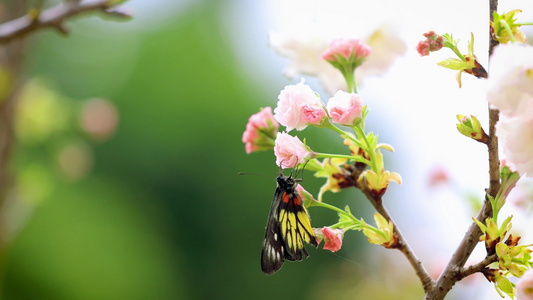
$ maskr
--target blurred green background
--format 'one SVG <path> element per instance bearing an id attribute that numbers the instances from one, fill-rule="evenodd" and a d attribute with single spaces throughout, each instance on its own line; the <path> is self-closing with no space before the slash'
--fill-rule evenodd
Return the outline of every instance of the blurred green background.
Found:
<path id="1" fill-rule="evenodd" d="M 243 72 L 221 26 L 220 12 L 224 7 L 224 1 L 195 1 L 158 26 L 146 28 L 95 18 L 81 18 L 69 23 L 73 33 L 65 38 L 52 31 L 40 32 L 28 38 L 24 77 L 44 90 L 56 96 L 76 116 L 77 105 L 93 97 L 109 98 L 116 106 L 120 121 L 115 134 L 106 142 L 91 141 L 72 128 L 63 128 L 40 143 L 30 146 L 20 143 L 15 159 L 19 173 L 27 174 L 27 189 L 37 197 L 9 212 L 19 225 L 13 234 L 6 253 L 2 286 L 2 299 L 285 299 L 352 298 L 356 292 L 365 300 L 365 293 L 372 291 L 373 299 L 397 294 L 393 285 L 385 288 L 368 283 L 370 270 L 352 254 L 363 250 L 357 247 L 366 238 L 350 231 L 341 251 L 335 254 L 319 249 L 309 249 L 310 257 L 299 263 L 286 263 L 280 272 L 268 278 L 259 270 L 260 250 L 271 199 L 274 193 L 277 169 L 271 151 L 246 156 L 241 139 L 248 117 L 262 106 L 274 106 L 280 89 L 288 82 L 278 74 L 258 74 L 256 79 Z M 84 179 L 70 180 L 59 172 L 54 159 L 56 148 L 66 139 L 85 140 L 95 166 Z M 313 224 L 331 225 L 336 218 L 333 213 L 311 211 Z M 322 182 L 307 174 L 304 186 L 316 194 Z M 403 285 L 405 299 L 411 298 L 401 278 L 393 283 Z M 266 176 L 237 176 L 237 172 L 253 172 Z M 311 129 L 307 136 L 330 139 Z M 341 206 L 344 200 L 333 194 L 332 202 Z M 367 204 L 361 207 L 352 206 L 352 210 L 366 210 Z M 371 213 L 360 213 L 366 219 L 371 220 Z M 413 290 L 420 296 L 420 288 L 415 284 Z"/>

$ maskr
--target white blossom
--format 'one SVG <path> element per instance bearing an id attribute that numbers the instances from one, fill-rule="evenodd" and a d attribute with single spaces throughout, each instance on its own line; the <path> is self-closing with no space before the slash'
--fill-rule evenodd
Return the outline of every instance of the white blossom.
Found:
<path id="1" fill-rule="evenodd" d="M 533 177 L 533 100 L 528 100 L 525 104 L 520 112 L 512 116 L 502 114 L 499 121 L 496 126 L 496 133 L 500 140 L 503 146 L 503 152 L 506 158 L 508 164 L 522 175 L 526 175 L 528 177 Z"/>
<path id="2" fill-rule="evenodd" d="M 347 88 L 345 80 L 340 72 L 329 63 L 320 57 L 329 46 L 330 41 L 339 36 L 329 36 L 313 27 L 306 27 L 305 29 L 295 30 L 284 33 L 270 32 L 270 45 L 275 49 L 278 54 L 289 58 L 289 62 L 283 73 L 288 77 L 293 78 L 299 75 L 317 76 L 326 91 L 332 94 L 339 90 L 346 90 Z M 359 36 L 356 34 L 349 36 L 345 35 L 342 37 L 359 39 L 372 48 L 372 55 L 368 56 L 363 64 L 357 68 L 356 75 L 357 82 L 360 83 L 365 76 L 374 75 L 379 75 L 385 73 L 398 56 L 403 55 L 406 51 L 406 46 L 403 40 L 399 38 L 394 30 L 389 26 L 383 26 L 364 36 Z"/>
<path id="3" fill-rule="evenodd" d="M 508 116 L 513 116 L 522 112 L 524 107 L 527 106 L 527 102 L 532 101 L 533 97 L 533 47 L 528 45 L 520 44 L 504 44 L 498 46 L 491 57 L 489 69 L 487 100 L 504 114 Z"/>

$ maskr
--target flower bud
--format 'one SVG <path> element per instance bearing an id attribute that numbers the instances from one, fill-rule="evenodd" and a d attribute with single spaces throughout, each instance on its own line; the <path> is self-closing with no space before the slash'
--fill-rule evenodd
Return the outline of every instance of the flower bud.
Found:
<path id="1" fill-rule="evenodd" d="M 322 54 L 322 58 L 330 63 L 339 70 L 349 69 L 353 72 L 364 60 L 368 56 L 372 53 L 372 49 L 367 45 L 357 39 L 339 38 L 331 41 L 329 48 Z"/>
<path id="2" fill-rule="evenodd" d="M 495 198 L 489 196 L 492 206 L 493 214 L 497 216 L 500 210 L 506 202 L 507 197 L 511 191 L 516 185 L 521 176 L 516 172 L 512 171 L 509 166 L 505 165 L 505 162 L 502 162 L 500 173 L 501 183 L 500 188 Z"/>
<path id="3" fill-rule="evenodd" d="M 430 54 L 430 52 L 432 52 L 440 50 L 444 45 L 445 40 L 444 37 L 437 34 L 433 31 L 429 31 L 429 32 L 423 34 L 426 38 L 426 40 L 422 41 L 421 40 L 417 46 L 417 52 L 422 56 L 426 56 Z"/>
<path id="4" fill-rule="evenodd" d="M 272 114 L 272 109 L 269 107 L 265 107 L 259 112 L 251 116 L 248 121 L 245 132 L 243 133 L 242 140 L 245 145 L 245 149 L 248 154 L 258 151 L 272 149 L 274 146 L 274 142 L 279 126 L 278 122 L 274 118 Z"/>
<path id="5" fill-rule="evenodd" d="M 460 123 L 457 124 L 457 128 L 462 135 L 472 138 L 477 141 L 483 143 L 487 143 L 489 137 L 484 131 L 479 121 L 475 116 L 471 115 L 470 118 L 463 115 L 457 115 L 457 118 Z"/>
<path id="6" fill-rule="evenodd" d="M 393 224 L 391 220 L 387 221 L 381 214 L 375 212 L 374 219 L 378 228 L 365 224 L 363 228 L 363 232 L 367 237 L 369 242 L 375 244 L 382 245 L 387 248 L 394 248 L 398 246 L 398 236 L 394 233 L 394 229 Z"/>
<path id="7" fill-rule="evenodd" d="M 328 250 L 332 252 L 336 252 L 340 250 L 342 245 L 342 242 L 344 231 L 339 229 L 334 229 L 327 227 L 323 227 L 321 231 L 325 244 L 324 243 L 323 249 Z"/>
<path id="8" fill-rule="evenodd" d="M 485 240 L 485 244 L 486 250 L 489 255 L 496 253 L 496 245 L 505 238 L 506 235 L 512 227 L 511 221 L 512 215 L 505 220 L 499 228 L 498 226 L 493 218 L 487 218 L 485 221 L 485 225 L 476 219 L 472 218 L 474 221 L 480 228 L 485 235 L 480 238 L 481 240 Z"/>
<path id="9" fill-rule="evenodd" d="M 339 90 L 335 94 L 332 98 L 330 98 L 327 104 L 327 108 L 329 115 L 334 123 L 336 123 L 347 126 L 354 126 L 358 124 L 362 119 L 363 106 L 363 102 L 361 98 L 358 94 L 354 93 L 349 93 Z"/>
<path id="10" fill-rule="evenodd" d="M 478 61 L 474 53 L 474 37 L 472 33 L 470 38 L 468 46 L 468 53 L 464 55 L 459 52 L 457 45 L 457 41 L 454 40 L 452 35 L 446 34 L 442 36 L 445 38 L 444 47 L 450 48 L 459 58 L 450 58 L 440 62 L 437 65 L 454 70 L 458 70 L 459 71 L 456 78 L 460 88 L 462 84 L 461 77 L 463 72 L 473 75 L 478 78 L 487 78 L 488 74 L 482 65 Z"/>
<path id="11" fill-rule="evenodd" d="M 371 170 L 367 170 L 361 174 L 358 180 L 358 182 L 365 180 L 366 186 L 373 197 L 378 197 L 382 196 L 385 192 L 388 186 L 391 181 L 395 182 L 400 185 L 402 182 L 401 176 L 395 172 L 385 171 L 381 170 L 378 174 Z"/>
<path id="12" fill-rule="evenodd" d="M 520 9 L 516 9 L 502 14 L 501 15 L 494 11 L 493 17 L 494 21 L 490 21 L 491 31 L 492 38 L 502 44 L 505 44 L 513 40 L 520 43 L 526 43 L 526 37 L 524 33 L 518 29 L 521 26 L 515 24 L 517 18 L 514 18 L 515 14 L 522 12 Z M 510 29 L 512 36 L 509 33 L 509 29 Z"/>
<path id="13" fill-rule="evenodd" d="M 313 157 L 313 152 L 296 136 L 292 136 L 286 133 L 278 133 L 275 142 L 274 151 L 276 158 L 276 164 L 283 168 L 294 168 L 299 164 L 303 164 L 309 159 Z"/>

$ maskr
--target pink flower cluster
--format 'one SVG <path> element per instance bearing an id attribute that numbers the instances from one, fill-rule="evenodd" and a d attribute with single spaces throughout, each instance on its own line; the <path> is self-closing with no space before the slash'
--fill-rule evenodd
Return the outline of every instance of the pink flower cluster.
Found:
<path id="1" fill-rule="evenodd" d="M 359 95 L 355 93 L 349 93 L 342 91 L 338 91 L 333 97 L 329 99 L 327 106 L 328 112 L 333 122 L 343 125 L 348 126 L 353 126 L 361 120 L 362 116 L 363 102 Z"/>
<path id="2" fill-rule="evenodd" d="M 279 94 L 277 106 L 274 110 L 274 116 L 270 107 L 266 107 L 258 113 L 251 116 L 249 120 L 242 138 L 247 153 L 274 148 L 276 159 L 276 164 L 283 168 L 292 168 L 304 163 L 315 154 L 297 137 L 278 132 L 279 124 L 285 126 L 287 131 L 294 129 L 301 131 L 309 125 L 324 126 L 331 126 L 330 120 L 335 123 L 347 126 L 355 126 L 362 120 L 363 102 L 358 94 L 339 91 L 330 99 L 326 108 L 316 93 L 302 80 L 299 84 L 286 86 Z"/>
<path id="3" fill-rule="evenodd" d="M 500 119 L 496 126 L 496 133 L 502 143 L 507 162 L 511 168 L 528 177 L 533 177 L 533 51 L 533 46 L 514 44 L 505 44 L 497 47 L 492 55 L 489 73 L 487 98 L 488 102 L 501 111 Z"/>
<path id="4" fill-rule="evenodd" d="M 426 40 L 422 41 L 420 41 L 416 48 L 418 53 L 422 56 L 427 56 L 431 52 L 437 51 L 441 49 L 444 45 L 444 37 L 437 34 L 433 31 L 429 31 L 429 32 L 423 34 L 426 38 Z"/>
<path id="5" fill-rule="evenodd" d="M 355 126 L 362 118 L 363 102 L 358 94 L 339 91 L 328 101 L 327 110 L 316 93 L 302 81 L 295 85 L 288 85 L 279 93 L 277 106 L 274 110 L 274 118 L 289 131 L 295 129 L 300 131 L 304 129 L 309 125 L 324 126 L 331 125 L 330 120 L 335 123 L 347 126 Z M 308 158 L 312 157 L 313 152 L 300 141 L 297 137 L 293 137 L 285 133 L 278 133 L 275 142 L 274 150 L 276 157 L 276 163 L 283 168 L 290 168 L 305 162 Z"/>
<path id="6" fill-rule="evenodd" d="M 245 149 L 248 154 L 256 151 L 272 149 L 279 126 L 278 122 L 274 119 L 271 107 L 266 107 L 259 112 L 251 116 L 248 121 L 245 132 L 243 133 L 242 140 L 245 145 Z"/>
<path id="7" fill-rule="evenodd" d="M 276 164 L 282 168 L 294 168 L 299 164 L 303 164 L 312 156 L 312 152 L 301 142 L 297 136 L 292 136 L 286 133 L 278 133 L 275 141 L 274 152 L 276 159 Z"/>
<path id="8" fill-rule="evenodd" d="M 331 63 L 336 64 L 353 64 L 360 65 L 363 59 L 370 55 L 372 53 L 372 49 L 367 45 L 363 43 L 358 39 L 346 38 L 340 38 L 332 41 L 331 42 L 328 49 L 321 55 L 321 58 Z"/>
<path id="9" fill-rule="evenodd" d="M 274 118 L 282 125 L 287 127 L 287 131 L 294 129 L 301 131 L 309 125 L 325 125 L 330 117 L 332 122 L 347 126 L 354 126 L 362 119 L 363 102 L 359 95 L 355 93 L 349 93 L 342 91 L 338 91 L 333 97 L 329 99 L 327 106 L 327 111 L 317 94 L 307 85 L 302 81 L 295 85 L 286 86 L 281 92 L 278 98 L 277 106 L 274 110 Z"/>
<path id="10" fill-rule="evenodd" d="M 294 129 L 301 131 L 310 124 L 316 125 L 320 125 L 326 116 L 326 113 L 319 97 L 309 86 L 304 84 L 303 78 L 302 81 L 295 85 L 288 85 L 281 91 L 278 97 L 277 107 L 274 110 L 274 118 L 281 124 L 285 126 L 287 131 Z"/>

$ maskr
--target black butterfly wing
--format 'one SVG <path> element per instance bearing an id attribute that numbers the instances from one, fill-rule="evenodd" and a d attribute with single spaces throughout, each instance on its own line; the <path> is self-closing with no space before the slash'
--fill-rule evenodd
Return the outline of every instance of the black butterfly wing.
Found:
<path id="1" fill-rule="evenodd" d="M 282 267 L 285 259 L 293 261 L 298 260 L 302 260 L 304 255 L 308 258 L 308 253 L 304 246 L 304 242 L 309 243 L 317 247 L 318 244 L 312 230 L 308 214 L 304 206 L 300 195 L 295 189 L 296 185 L 292 178 L 280 176 L 278 179 L 278 185 L 272 203 L 262 248 L 261 263 L 262 270 L 265 274 L 270 275 L 274 273 Z"/>
<path id="2" fill-rule="evenodd" d="M 265 237 L 263 241 L 261 259 L 261 266 L 262 270 L 265 274 L 270 275 L 280 269 L 283 264 L 285 256 L 285 249 L 283 240 L 281 236 L 281 230 L 279 222 L 279 208 L 281 197 L 284 192 L 278 187 L 276 190 L 272 203 L 266 229 Z"/>
<path id="3" fill-rule="evenodd" d="M 280 204 L 279 221 L 282 235 L 286 251 L 286 259 L 294 261 L 295 260 L 299 261 L 303 259 L 303 256 L 308 257 L 308 253 L 303 243 L 309 243 L 316 247 L 318 246 L 318 242 L 317 242 L 312 229 L 307 211 L 303 205 L 303 202 L 300 195 L 295 191 L 292 193 L 288 192 L 283 195 Z"/>

